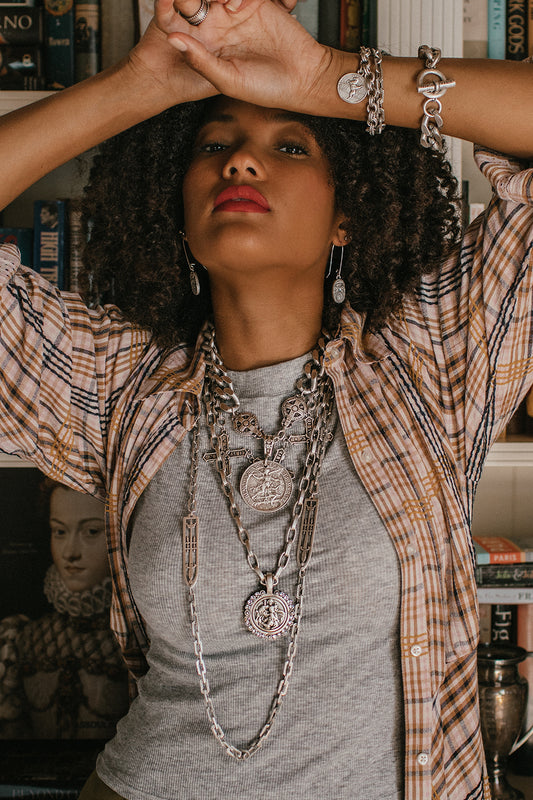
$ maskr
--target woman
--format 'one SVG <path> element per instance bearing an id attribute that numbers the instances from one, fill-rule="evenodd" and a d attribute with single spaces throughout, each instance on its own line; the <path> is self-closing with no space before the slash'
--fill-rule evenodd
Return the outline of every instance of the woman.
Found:
<path id="1" fill-rule="evenodd" d="M 50 527 L 50 540 L 53 562 L 45 577 L 44 592 L 53 610 L 35 621 L 19 614 L 0 621 L 0 734 L 1 738 L 66 739 L 77 738 L 107 739 L 113 735 L 117 720 L 126 712 L 128 704 L 127 679 L 119 650 L 109 629 L 109 610 L 111 598 L 111 585 L 105 540 L 104 509 L 101 501 L 48 480 L 43 487 Z"/>
<path id="2" fill-rule="evenodd" d="M 55 164 L 172 106 L 215 96 L 208 104 L 171 111 L 106 148 L 87 200 L 91 227 L 89 282 L 113 293 L 121 307 L 87 309 L 72 296 L 61 297 L 18 265 L 16 254 L 5 249 L 5 419 L 3 448 L 30 457 L 44 469 L 109 502 L 109 546 L 115 589 L 111 620 L 139 692 L 83 792 L 83 797 L 259 797 L 265 789 L 294 798 L 488 798 L 476 696 L 477 614 L 469 522 L 476 483 L 488 446 L 530 385 L 530 278 L 532 113 L 530 65 L 445 61 L 437 65 L 448 88 L 439 105 L 423 105 L 415 80 L 435 55 L 425 50 L 423 61 L 339 53 L 316 44 L 279 4 L 268 0 L 203 4 L 160 0 L 147 34 L 125 63 L 4 122 L 0 143 L 20 156 L 2 188 L 6 202 Z M 438 146 L 439 130 L 512 153 L 511 159 L 483 150 L 478 158 L 501 195 L 456 249 L 451 175 L 436 153 L 388 126 L 417 129 L 422 118 L 426 144 Z M 370 137 L 358 122 L 367 116 L 359 90 L 370 92 Z M 120 190 L 104 178 L 119 157 Z M 14 356 L 22 340 L 27 358 Z"/>

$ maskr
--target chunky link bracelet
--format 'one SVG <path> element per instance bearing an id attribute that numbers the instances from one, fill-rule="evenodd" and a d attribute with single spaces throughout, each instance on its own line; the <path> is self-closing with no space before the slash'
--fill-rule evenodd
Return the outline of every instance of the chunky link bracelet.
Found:
<path id="1" fill-rule="evenodd" d="M 372 135 L 381 133 L 385 126 L 383 104 L 384 95 L 381 62 L 382 64 L 382 55 L 380 50 L 362 46 L 359 53 L 360 59 L 360 65 L 357 71 L 342 75 L 337 84 L 337 91 L 340 98 L 347 103 L 356 104 L 368 97 L 367 106 L 367 132 Z M 373 70 L 371 64 L 371 56 L 372 58 Z"/>
<path id="2" fill-rule="evenodd" d="M 456 87 L 456 82 L 448 79 L 441 71 L 436 68 L 441 56 L 440 49 L 430 47 L 426 45 L 421 45 L 418 51 L 418 57 L 424 60 L 425 68 L 417 75 L 417 91 L 426 98 L 423 108 L 424 114 L 421 124 L 421 143 L 424 147 L 443 152 L 444 144 L 440 130 L 443 124 L 441 115 L 442 107 L 440 99 L 446 92 L 448 88 Z"/>

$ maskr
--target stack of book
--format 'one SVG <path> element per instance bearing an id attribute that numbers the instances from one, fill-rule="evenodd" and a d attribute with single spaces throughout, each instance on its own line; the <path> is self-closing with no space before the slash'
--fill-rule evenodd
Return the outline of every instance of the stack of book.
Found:
<path id="1" fill-rule="evenodd" d="M 376 46 L 377 36 L 377 0 L 300 0 L 295 8 L 293 13 L 312 35 L 324 44 L 350 51 L 357 51 L 362 44 L 372 47 Z"/>
<path id="2" fill-rule="evenodd" d="M 0 1 L 0 90 L 18 90 L 61 89 L 97 73 L 100 68 L 100 0 L 21 0 L 9 2 Z"/>
<path id="3" fill-rule="evenodd" d="M 52 199 L 34 201 L 34 228 L 22 228 L 0 227 L 0 243 L 11 243 L 16 245 L 21 252 L 22 264 L 32 268 L 61 290 L 79 291 L 79 274 L 82 248 L 81 217 L 77 200 Z"/>
<path id="4" fill-rule="evenodd" d="M 521 60 L 533 54 L 533 0 L 464 0 L 464 56 L 472 57 Z"/>
<path id="5" fill-rule="evenodd" d="M 28 0 L 28 2 L 8 3 L 0 2 L 0 90 L 38 90 L 44 88 L 43 55 L 43 9 L 35 5 L 35 0 Z"/>
<path id="6" fill-rule="evenodd" d="M 529 728 L 533 723 L 533 534 L 525 537 L 474 536 L 476 555 L 476 578 L 480 612 L 480 638 L 482 642 L 494 642 L 520 645 L 528 652 L 528 656 L 519 667 L 521 673 L 529 682 L 529 696 L 524 729 Z M 531 740 L 518 750 L 514 757 L 514 769 L 523 774 L 533 774 L 533 741 Z"/>

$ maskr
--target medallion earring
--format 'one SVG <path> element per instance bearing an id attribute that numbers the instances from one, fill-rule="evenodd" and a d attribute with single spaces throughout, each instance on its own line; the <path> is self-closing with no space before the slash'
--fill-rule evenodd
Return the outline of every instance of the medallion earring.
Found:
<path id="1" fill-rule="evenodd" d="M 196 269 L 197 265 L 188 246 L 186 237 L 184 233 L 180 231 L 180 233 L 182 240 L 183 249 L 189 269 L 189 277 L 191 290 L 193 295 L 196 296 L 200 295 L 201 289 L 201 285 Z"/>
<path id="2" fill-rule="evenodd" d="M 345 283 L 341 276 L 344 253 L 344 247 L 342 246 L 338 248 L 340 250 L 339 261 L 332 287 L 332 295 L 333 301 L 337 304 L 341 304 L 344 302 L 346 295 L 346 288 Z M 329 266 L 327 277 L 331 274 L 335 253 L 336 245 L 332 243 Z"/>

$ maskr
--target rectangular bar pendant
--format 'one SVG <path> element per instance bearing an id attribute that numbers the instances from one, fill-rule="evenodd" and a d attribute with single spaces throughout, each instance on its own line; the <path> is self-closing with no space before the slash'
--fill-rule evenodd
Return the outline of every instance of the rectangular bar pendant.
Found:
<path id="1" fill-rule="evenodd" d="M 196 514 L 191 514 L 183 518 L 182 545 L 183 571 L 183 577 L 188 587 L 193 587 L 197 581 L 198 573 L 198 525 L 199 521 Z"/>
<path id="2" fill-rule="evenodd" d="M 319 502 L 317 497 L 312 497 L 305 500 L 301 519 L 298 543 L 297 558 L 298 564 L 300 568 L 306 567 L 311 555 L 316 524 Z"/>

